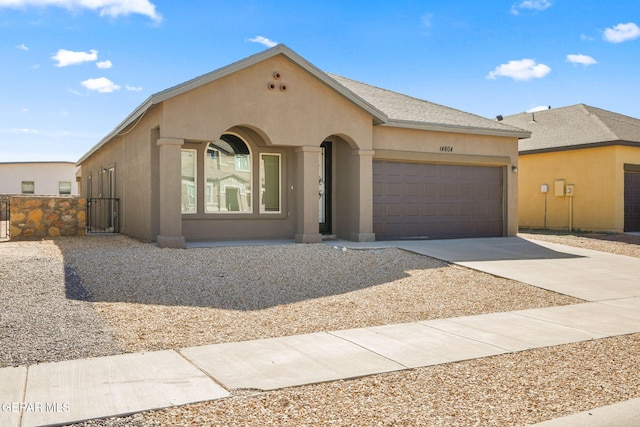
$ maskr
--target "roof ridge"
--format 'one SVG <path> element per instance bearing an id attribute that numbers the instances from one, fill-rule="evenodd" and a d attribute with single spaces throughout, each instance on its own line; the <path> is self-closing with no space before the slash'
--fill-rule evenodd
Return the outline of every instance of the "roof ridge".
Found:
<path id="1" fill-rule="evenodd" d="M 603 119 L 614 121 L 619 123 L 640 128 L 640 119 L 606 110 L 600 108 L 582 104 L 585 110 L 589 115 L 594 117 L 615 139 L 623 139 L 618 133 L 617 131 L 613 129 L 604 122 Z M 622 120 L 623 117 L 630 120 Z M 598 112 L 602 112 L 603 114 L 598 114 Z M 605 113 L 607 116 L 605 117 Z"/>
<path id="2" fill-rule="evenodd" d="M 610 127 L 605 124 L 598 115 L 588 110 L 587 105 L 585 104 L 578 104 L 578 107 L 603 130 L 606 134 L 610 135 L 611 139 L 613 140 L 619 137 L 612 131 Z"/>
<path id="3" fill-rule="evenodd" d="M 462 113 L 471 115 L 487 120 L 491 120 L 491 119 L 462 110 L 451 107 L 431 101 L 425 99 L 399 92 L 384 88 L 374 85 L 362 82 L 357 80 L 331 73 L 326 73 L 330 76 L 335 75 L 343 79 L 352 81 L 353 82 L 364 85 L 386 92 L 391 93 L 415 100 L 417 101 L 426 103 L 440 107 L 450 110 L 454 110 Z"/>

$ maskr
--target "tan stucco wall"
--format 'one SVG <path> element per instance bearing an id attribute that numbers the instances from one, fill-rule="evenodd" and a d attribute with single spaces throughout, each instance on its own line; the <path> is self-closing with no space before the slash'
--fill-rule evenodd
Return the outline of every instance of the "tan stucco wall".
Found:
<path id="1" fill-rule="evenodd" d="M 156 107 L 148 111 L 141 120 L 124 131 L 122 135 L 116 136 L 99 150 L 82 163 L 82 196 L 95 198 L 102 197 L 110 197 L 107 193 L 106 175 L 101 172 L 105 169 L 115 168 L 115 197 L 120 199 L 120 222 L 121 232 L 144 240 L 154 240 L 157 233 L 157 222 L 152 220 L 153 203 L 152 190 L 153 185 L 158 186 L 157 172 L 152 165 L 157 165 L 157 161 L 152 162 L 152 154 L 157 155 L 157 147 L 154 136 L 153 128 L 157 127 L 161 117 L 161 108 Z M 93 184 L 90 192 L 87 187 L 89 182 Z"/>
<path id="2" fill-rule="evenodd" d="M 624 163 L 640 164 L 640 149 L 630 147 L 611 146 L 605 147 L 525 155 L 520 156 L 520 195 L 519 218 L 521 227 L 540 228 L 545 227 L 545 196 L 539 191 L 542 184 L 549 184 L 549 192 L 546 197 L 546 227 L 550 229 L 569 229 L 569 210 L 573 211 L 572 228 L 576 230 L 618 232 L 622 232 L 624 227 Z M 566 184 L 575 184 L 575 189 L 572 207 L 570 198 L 566 196 L 559 197 L 554 195 L 554 184 L 556 179 L 564 179 Z"/>
<path id="3" fill-rule="evenodd" d="M 373 142 L 374 160 L 383 160 L 453 164 L 504 167 L 504 201 L 505 235 L 512 236 L 516 235 L 518 231 L 518 187 L 519 173 L 513 172 L 512 167 L 518 167 L 518 139 L 514 137 L 503 137 L 422 130 L 399 128 L 387 126 L 374 127 Z"/>
<path id="4" fill-rule="evenodd" d="M 283 56 L 276 56 L 200 87 L 195 91 L 190 91 L 164 102 L 164 119 L 161 129 L 162 136 L 207 141 L 215 140 L 223 133 L 232 127 L 245 125 L 260 131 L 267 145 L 286 146 L 320 145 L 325 138 L 335 134 L 349 135 L 360 148 L 371 148 L 371 116 Z M 267 86 L 271 82 L 276 83 L 276 88 L 270 91 Z M 282 83 L 288 88 L 284 93 L 278 88 Z M 277 81 L 272 75 L 278 71 L 281 77 Z"/>

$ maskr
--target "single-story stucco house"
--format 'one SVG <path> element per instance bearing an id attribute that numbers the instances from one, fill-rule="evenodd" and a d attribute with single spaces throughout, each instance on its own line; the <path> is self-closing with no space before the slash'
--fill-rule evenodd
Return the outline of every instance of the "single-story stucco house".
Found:
<path id="1" fill-rule="evenodd" d="M 78 161 L 82 172 L 82 196 L 119 198 L 119 224 L 121 233 L 156 242 L 162 247 L 184 247 L 186 241 L 244 239 L 293 238 L 298 242 L 321 242 L 323 233 L 354 241 L 372 241 L 376 239 L 481 237 L 517 234 L 517 189 L 518 139 L 530 136 L 529 132 L 509 125 L 330 74 L 325 73 L 282 44 L 151 96 Z"/>
<path id="2" fill-rule="evenodd" d="M 78 169 L 74 162 L 58 161 L 24 161 L 22 162 L 0 162 L 0 194 L 15 195 L 23 194 L 32 195 L 79 195 L 76 173 Z"/>
<path id="3" fill-rule="evenodd" d="M 519 177 L 519 223 L 521 227 L 612 232 L 640 231 L 640 119 L 581 104 L 571 106 L 509 116 L 505 116 L 503 122 L 532 132 L 531 138 L 520 140 Z"/>

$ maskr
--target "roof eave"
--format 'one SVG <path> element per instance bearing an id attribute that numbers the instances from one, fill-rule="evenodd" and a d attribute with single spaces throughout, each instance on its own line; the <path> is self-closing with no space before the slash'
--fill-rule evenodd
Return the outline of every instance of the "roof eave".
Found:
<path id="1" fill-rule="evenodd" d="M 608 147 L 615 146 L 636 147 L 640 146 L 640 142 L 621 140 L 612 140 L 614 141 L 609 141 L 586 143 L 571 145 L 566 145 L 522 150 L 518 150 L 520 155 L 524 155 L 556 152 L 577 150 L 586 149 Z"/>
<path id="2" fill-rule="evenodd" d="M 141 116 L 152 106 L 171 98 L 187 92 L 258 63 L 280 54 L 284 55 L 318 79 L 332 88 L 350 101 L 369 113 L 372 117 L 375 125 L 387 122 L 388 116 L 343 86 L 282 43 L 272 48 L 263 51 L 183 83 L 153 94 L 135 110 L 110 133 L 78 160 L 77 165 L 79 165 L 115 136 Z"/>
<path id="3" fill-rule="evenodd" d="M 389 119 L 386 123 L 380 125 L 385 126 L 423 130 L 427 130 L 443 132 L 460 133 L 480 135 L 491 136 L 514 137 L 521 139 L 530 138 L 531 136 L 531 132 L 526 130 L 506 129 L 495 129 L 475 127 L 471 126 L 455 125 L 437 123 L 414 121 L 393 119 Z"/>
<path id="4" fill-rule="evenodd" d="M 139 118 L 153 105 L 158 102 L 154 102 L 154 96 L 152 95 L 124 119 L 118 126 L 95 145 L 76 162 L 76 166 L 79 166 L 105 144 L 120 133 Z"/>

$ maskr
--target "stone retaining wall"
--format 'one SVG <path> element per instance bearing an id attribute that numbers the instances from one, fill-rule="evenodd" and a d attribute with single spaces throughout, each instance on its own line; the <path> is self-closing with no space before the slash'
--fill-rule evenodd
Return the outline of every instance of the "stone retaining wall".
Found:
<path id="1" fill-rule="evenodd" d="M 64 236 L 84 236 L 86 227 L 86 198 L 67 196 L 10 196 L 10 240 L 40 239 Z"/>

